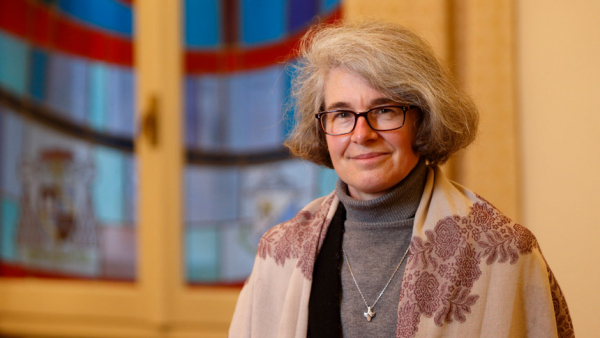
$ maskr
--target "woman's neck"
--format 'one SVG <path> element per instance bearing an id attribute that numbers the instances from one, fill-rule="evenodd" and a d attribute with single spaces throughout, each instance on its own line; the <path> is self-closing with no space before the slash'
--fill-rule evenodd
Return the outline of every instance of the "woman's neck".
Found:
<path id="1" fill-rule="evenodd" d="M 427 174 L 427 167 L 424 160 L 422 158 L 405 178 L 381 196 L 370 200 L 357 200 L 350 196 L 348 192 L 348 185 L 339 179 L 336 188 L 336 194 L 346 209 L 347 213 L 347 220 L 358 222 L 367 222 L 371 223 L 386 222 L 392 222 L 413 217 L 420 202 L 424 187 Z"/>

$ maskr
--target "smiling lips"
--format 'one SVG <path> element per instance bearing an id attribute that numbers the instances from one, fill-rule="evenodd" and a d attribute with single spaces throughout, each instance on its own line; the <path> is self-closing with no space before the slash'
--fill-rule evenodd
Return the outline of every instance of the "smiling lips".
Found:
<path id="1" fill-rule="evenodd" d="M 374 158 L 388 154 L 384 152 L 370 152 L 368 153 L 362 154 L 355 156 L 351 156 L 350 159 L 361 160 Z"/>

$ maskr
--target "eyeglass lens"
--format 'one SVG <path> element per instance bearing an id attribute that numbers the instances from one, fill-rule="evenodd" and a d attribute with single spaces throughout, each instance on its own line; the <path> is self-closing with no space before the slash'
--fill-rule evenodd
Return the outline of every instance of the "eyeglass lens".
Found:
<path id="1" fill-rule="evenodd" d="M 372 129 L 382 131 L 396 129 L 401 127 L 404 122 L 404 110 L 399 106 L 387 106 L 383 107 L 378 107 L 368 110 L 366 116 L 368 122 Z M 344 134 L 352 132 L 355 126 L 358 114 L 351 111 L 343 110 L 337 110 L 339 111 L 327 112 L 321 116 L 321 124 L 325 132 L 329 134 Z"/>

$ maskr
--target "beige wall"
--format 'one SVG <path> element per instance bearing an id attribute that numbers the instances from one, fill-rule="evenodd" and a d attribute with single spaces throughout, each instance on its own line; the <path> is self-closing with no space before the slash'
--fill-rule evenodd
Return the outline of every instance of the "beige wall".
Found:
<path id="1" fill-rule="evenodd" d="M 597 293 L 600 282 L 600 175 L 600 58 L 600 1 L 596 0 L 528 0 L 518 2 L 517 15 L 519 119 L 521 164 L 522 220 L 537 236 L 546 258 L 556 275 L 567 298 L 578 337 L 597 337 L 600 330 L 600 322 L 596 316 L 600 308 L 600 297 Z"/>

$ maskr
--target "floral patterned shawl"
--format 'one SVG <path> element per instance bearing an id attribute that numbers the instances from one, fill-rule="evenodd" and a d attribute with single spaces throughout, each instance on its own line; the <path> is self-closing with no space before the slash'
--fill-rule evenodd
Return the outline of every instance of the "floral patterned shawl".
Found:
<path id="1" fill-rule="evenodd" d="M 439 168 L 431 166 L 421 201 L 415 216 L 412 239 L 398 307 L 397 337 L 575 337 L 566 301 L 531 232 L 503 215 L 486 200 L 461 186 L 446 179 Z M 294 219 L 273 227 L 262 237 L 252 273 L 240 294 L 229 333 L 230 337 L 307 337 L 308 307 L 314 263 L 339 202 L 334 193 L 309 203 Z"/>

